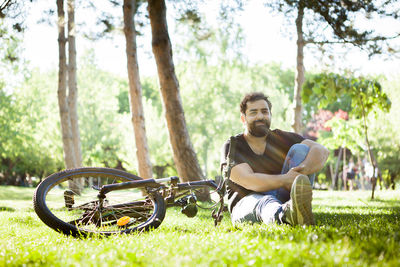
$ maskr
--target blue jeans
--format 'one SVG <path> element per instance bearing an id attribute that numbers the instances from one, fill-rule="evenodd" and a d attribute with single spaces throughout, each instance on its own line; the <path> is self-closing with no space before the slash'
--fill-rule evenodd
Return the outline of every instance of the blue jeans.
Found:
<path id="1" fill-rule="evenodd" d="M 282 223 L 282 219 L 283 213 L 282 204 L 286 202 L 290 199 L 290 195 L 289 191 L 283 188 L 282 188 L 261 193 L 252 193 L 241 199 L 234 207 L 231 214 L 231 218 L 233 223 L 247 222 Z M 289 150 L 284 163 L 281 173 L 283 174 L 288 172 L 292 168 L 301 164 L 306 157 L 309 151 L 309 147 L 304 144 L 295 144 Z M 313 184 L 315 174 L 309 175 L 311 184 Z"/>

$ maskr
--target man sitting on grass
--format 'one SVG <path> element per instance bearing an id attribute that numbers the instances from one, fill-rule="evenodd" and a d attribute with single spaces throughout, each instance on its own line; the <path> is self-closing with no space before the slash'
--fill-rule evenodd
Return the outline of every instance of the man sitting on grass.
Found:
<path id="1" fill-rule="evenodd" d="M 232 221 L 236 223 L 240 222 L 287 223 L 293 225 L 315 225 L 312 209 L 312 185 L 314 173 L 322 169 L 327 159 L 329 152 L 325 147 L 313 141 L 306 139 L 295 133 L 283 131 L 278 129 L 270 130 L 271 116 L 271 104 L 267 96 L 261 93 L 250 93 L 245 96 L 240 105 L 241 119 L 245 127 L 244 133 L 236 135 L 233 139 L 234 145 L 230 157 L 233 161 L 227 185 L 230 212 Z M 224 145 L 221 166 L 227 165 L 228 152 L 231 144 L 229 139 Z"/>

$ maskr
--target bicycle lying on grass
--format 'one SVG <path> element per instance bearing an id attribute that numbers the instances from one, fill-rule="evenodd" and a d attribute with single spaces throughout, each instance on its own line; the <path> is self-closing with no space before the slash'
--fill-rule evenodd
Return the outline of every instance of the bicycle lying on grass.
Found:
<path id="1" fill-rule="evenodd" d="M 108 235 L 144 231 L 157 228 L 165 218 L 166 208 L 176 206 L 181 207 L 183 213 L 189 217 L 195 217 L 198 206 L 195 192 L 201 189 L 208 188 L 214 189 L 218 194 L 220 199 L 209 209 L 213 209 L 212 216 L 216 225 L 221 221 L 224 202 L 225 187 L 223 182 L 218 185 L 214 180 L 208 180 L 180 183 L 178 177 L 173 177 L 157 179 L 143 179 L 130 173 L 119 170 L 106 168 L 87 167 L 62 171 L 51 175 L 42 181 L 36 189 L 33 197 L 34 209 L 41 220 L 48 226 L 59 232 L 69 235 L 78 236 L 85 236 L 93 234 Z"/>

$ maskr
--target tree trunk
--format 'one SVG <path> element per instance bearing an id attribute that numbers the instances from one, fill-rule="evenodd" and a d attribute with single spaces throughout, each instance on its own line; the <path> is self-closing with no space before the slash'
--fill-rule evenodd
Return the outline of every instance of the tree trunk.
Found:
<path id="1" fill-rule="evenodd" d="M 339 151 L 338 157 L 335 168 L 335 173 L 333 183 L 333 189 L 338 189 L 338 178 L 340 162 L 342 157 L 343 152 L 343 148 L 341 147 L 340 146 Z"/>
<path id="2" fill-rule="evenodd" d="M 136 34 L 134 19 L 136 7 L 136 0 L 124 0 L 123 10 L 124 18 L 124 30 L 126 41 L 127 64 L 130 93 L 130 102 L 132 119 L 132 123 L 134 131 L 136 147 L 136 153 L 138 161 L 139 176 L 143 178 L 150 178 L 153 176 L 147 141 L 145 125 L 145 121 L 142 102 L 142 89 L 141 87 L 137 57 Z"/>
<path id="3" fill-rule="evenodd" d="M 346 157 L 346 147 L 344 147 L 343 150 L 343 161 L 342 174 L 342 178 L 344 186 L 344 191 L 348 190 L 347 189 L 347 174 Z"/>
<path id="4" fill-rule="evenodd" d="M 297 41 L 297 62 L 295 83 L 294 94 L 294 121 L 292 127 L 296 133 L 301 133 L 302 127 L 302 105 L 301 94 L 302 86 L 305 80 L 304 76 L 305 71 L 303 62 L 304 56 L 303 52 L 305 43 L 304 42 L 302 26 L 303 22 L 304 12 L 304 2 L 300 1 L 298 9 L 298 15 L 296 19 Z"/>
<path id="5" fill-rule="evenodd" d="M 390 178 L 391 186 L 392 190 L 395 190 L 395 184 L 396 186 L 395 182 L 396 174 L 395 174 L 391 172 L 388 174 L 390 174 Z"/>
<path id="6" fill-rule="evenodd" d="M 69 112 L 71 123 L 72 138 L 73 142 L 75 158 L 76 162 L 74 167 L 82 167 L 82 157 L 80 136 L 78 120 L 77 105 L 78 93 L 77 88 L 76 65 L 76 53 L 75 36 L 76 32 L 75 25 L 74 13 L 75 9 L 75 0 L 68 0 L 68 54 L 69 52 L 68 61 L 68 94 Z"/>
<path id="7" fill-rule="evenodd" d="M 182 181 L 191 181 L 202 180 L 204 177 L 200 167 L 195 153 L 186 127 L 186 123 L 180 95 L 178 81 L 175 73 L 173 61 L 171 44 L 168 32 L 166 17 L 166 8 L 164 0 L 148 0 L 148 8 L 152 32 L 152 47 L 157 66 L 160 86 L 168 129 L 170 141 L 173 151 L 174 160 L 179 176 Z M 209 199 L 209 195 L 206 191 L 204 194 L 198 195 L 203 201 Z"/>
<path id="8" fill-rule="evenodd" d="M 371 199 L 374 199 L 374 194 L 376 186 L 376 183 L 377 179 L 375 174 L 376 170 L 377 168 L 378 170 L 377 162 L 374 158 L 373 154 L 372 153 L 368 137 L 368 129 L 366 121 L 366 116 L 364 103 L 361 94 L 359 99 L 362 108 L 363 122 L 364 130 L 366 145 L 367 143 L 367 149 L 370 162 L 373 168 L 373 177 L 371 177 L 372 191 Z"/>
<path id="9" fill-rule="evenodd" d="M 387 190 L 389 186 L 389 185 L 384 181 L 382 177 L 382 173 L 379 167 L 376 159 L 372 151 L 370 151 L 370 155 L 375 165 L 374 166 L 374 173 L 373 177 L 376 179 L 375 182 L 379 181 L 380 188 L 382 191 L 383 187 L 384 186 Z"/>
<path id="10" fill-rule="evenodd" d="M 68 26 L 68 98 L 69 116 L 71 127 L 72 141 L 75 159 L 75 163 L 73 167 L 76 168 L 82 166 L 82 158 L 80 137 L 78 120 L 77 105 L 78 94 L 77 89 L 76 66 L 76 53 L 75 36 L 76 32 L 75 25 L 75 0 L 67 0 Z M 83 187 L 84 183 L 83 178 L 78 180 L 74 180 L 74 183 L 70 182 L 70 189 L 79 195 Z"/>
<path id="11" fill-rule="evenodd" d="M 65 32 L 65 18 L 63 0 L 57 0 L 58 20 L 58 28 L 59 60 L 58 99 L 60 115 L 62 138 L 63 142 L 64 156 L 65 164 L 67 169 L 74 168 L 76 162 L 75 157 L 73 143 L 72 139 L 71 124 L 69 115 L 69 111 L 67 95 L 67 68 L 65 47 L 66 43 Z"/>
<path id="12" fill-rule="evenodd" d="M 329 174 L 332 182 L 332 186 L 334 183 L 334 175 L 333 168 L 332 164 L 329 164 Z"/>
<path id="13" fill-rule="evenodd" d="M 152 31 L 152 45 L 153 51 L 156 61 L 161 90 L 170 140 L 174 155 L 174 161 L 181 179 L 184 181 L 190 181 L 199 180 L 204 177 L 200 168 L 186 127 L 186 123 L 179 90 L 179 85 L 175 73 L 172 55 L 172 50 L 167 27 L 166 14 L 166 8 L 164 0 L 149 0 L 149 13 Z"/>

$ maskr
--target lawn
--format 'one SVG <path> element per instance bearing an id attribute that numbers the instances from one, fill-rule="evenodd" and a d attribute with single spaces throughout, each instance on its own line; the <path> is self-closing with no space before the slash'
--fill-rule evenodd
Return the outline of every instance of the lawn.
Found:
<path id="1" fill-rule="evenodd" d="M 209 211 L 201 211 L 197 217 L 191 219 L 180 213 L 179 209 L 168 209 L 166 218 L 159 228 L 147 233 L 99 238 L 77 239 L 62 235 L 44 225 L 33 211 L 32 202 L 33 189 L 1 186 L 0 193 L 0 266 L 150 266 L 275 266 L 279 264 L 285 266 L 400 266 L 400 198 L 399 191 L 377 191 L 375 200 L 370 200 L 371 191 L 340 192 L 334 191 L 315 191 L 313 204 L 317 225 L 310 227 L 292 227 L 285 225 L 232 225 L 227 213 L 221 225 L 215 228 Z"/>

